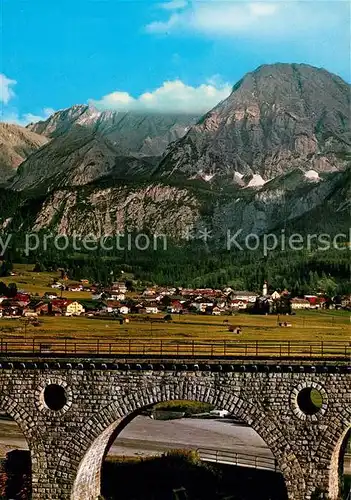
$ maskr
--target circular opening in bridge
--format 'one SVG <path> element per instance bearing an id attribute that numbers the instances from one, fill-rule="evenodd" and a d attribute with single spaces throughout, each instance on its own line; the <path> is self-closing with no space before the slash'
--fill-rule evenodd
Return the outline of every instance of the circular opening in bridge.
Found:
<path id="1" fill-rule="evenodd" d="M 300 391 L 297 397 L 297 403 L 301 411 L 307 415 L 313 415 L 319 412 L 321 408 L 323 403 L 323 399 L 322 395 L 318 390 L 314 388 L 306 387 Z"/>
<path id="2" fill-rule="evenodd" d="M 44 390 L 44 399 L 46 406 L 50 409 L 54 411 L 58 411 L 62 409 L 66 405 L 67 401 L 66 393 L 65 388 L 57 384 L 49 384 Z"/>

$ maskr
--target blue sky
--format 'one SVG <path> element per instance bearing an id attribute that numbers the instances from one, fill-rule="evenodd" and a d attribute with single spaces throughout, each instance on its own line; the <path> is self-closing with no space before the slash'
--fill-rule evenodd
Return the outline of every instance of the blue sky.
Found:
<path id="1" fill-rule="evenodd" d="M 203 112 L 227 95 L 231 86 L 247 72 L 262 64 L 277 62 L 302 62 L 324 67 L 350 81 L 350 5 L 348 1 L 328 0 L 306 1 L 285 1 L 189 0 L 152 1 L 137 0 L 2 0 L 2 17 L 0 74 L 0 96 L 3 120 L 25 123 L 74 104 L 91 102 L 100 108 L 127 109 L 147 109 L 160 111 L 187 110 L 191 112 Z"/>

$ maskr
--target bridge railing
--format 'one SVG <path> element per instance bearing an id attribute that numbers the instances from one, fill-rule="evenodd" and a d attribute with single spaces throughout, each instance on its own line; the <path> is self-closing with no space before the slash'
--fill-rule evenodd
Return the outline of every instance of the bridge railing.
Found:
<path id="1" fill-rule="evenodd" d="M 253 340 L 249 341 L 237 340 L 207 340 L 209 341 L 158 339 L 120 339 L 113 341 L 100 340 L 90 341 L 67 339 L 58 340 L 53 342 L 42 338 L 27 338 L 23 340 L 11 340 L 0 338 L 0 355 L 22 354 L 75 355 L 103 356 L 160 357 L 227 358 L 275 358 L 279 359 L 296 358 L 350 358 L 351 352 L 351 342 L 345 341 L 317 341 L 311 342 L 280 340 Z"/>
<path id="2" fill-rule="evenodd" d="M 237 452 L 226 451 L 222 450 L 216 450 L 208 448 L 199 448 L 196 450 L 201 460 L 225 464 L 268 470 L 278 472 L 279 470 L 276 460 L 272 457 L 259 456 Z"/>

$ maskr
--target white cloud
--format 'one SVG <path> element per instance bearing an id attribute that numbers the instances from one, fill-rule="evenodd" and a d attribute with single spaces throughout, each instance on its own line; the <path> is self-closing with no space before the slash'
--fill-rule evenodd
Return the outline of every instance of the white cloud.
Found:
<path id="1" fill-rule="evenodd" d="M 171 0 L 171 1 L 159 4 L 159 6 L 161 9 L 168 10 L 176 10 L 185 8 L 188 4 L 189 3 L 185 0 Z"/>
<path id="2" fill-rule="evenodd" d="M 17 81 L 9 79 L 6 75 L 0 73 L 0 102 L 7 104 L 15 95 L 14 90 L 13 92 L 12 86 L 16 85 Z"/>
<path id="3" fill-rule="evenodd" d="M 115 91 L 104 96 L 99 100 L 90 99 L 88 103 L 99 109 L 103 109 L 123 111 L 137 111 L 142 112 L 203 114 L 211 109 L 222 100 L 229 96 L 232 87 L 228 84 L 219 83 L 218 76 L 215 79 L 196 87 L 184 84 L 181 80 L 166 81 L 158 88 L 151 92 L 146 92 L 135 98 L 126 92 Z"/>
<path id="4" fill-rule="evenodd" d="M 250 11 L 253 15 L 260 16 L 266 16 L 273 15 L 277 10 L 277 5 L 272 3 L 251 3 L 253 4 L 249 4 L 249 7 Z"/>
<path id="5" fill-rule="evenodd" d="M 172 14 L 170 18 L 166 21 L 156 21 L 151 23 L 146 26 L 146 31 L 150 33 L 167 33 L 175 29 L 177 30 L 182 23 L 183 17 L 185 17 L 184 15 L 174 14 Z"/>
<path id="6" fill-rule="evenodd" d="M 16 124 L 24 126 L 32 122 L 36 122 L 41 120 L 45 120 L 55 111 L 51 108 L 44 108 L 39 116 L 31 113 L 20 114 L 17 109 L 12 106 L 8 106 L 10 100 L 15 97 L 15 93 L 12 87 L 18 83 L 16 81 L 9 78 L 5 75 L 0 73 L 0 101 L 2 105 L 0 109 L 0 121 L 10 123 Z"/>
<path id="7" fill-rule="evenodd" d="M 310 37 L 320 35 L 321 31 L 330 31 L 337 28 L 345 21 L 345 5 L 339 6 L 347 2 L 298 1 L 286 0 L 272 2 L 268 1 L 232 0 L 209 0 L 205 1 L 193 0 L 194 1 L 175 13 L 170 13 L 167 19 L 161 19 L 165 16 L 160 13 L 161 18 L 150 23 L 146 27 L 146 31 L 153 34 L 190 32 L 210 36 L 236 37 L 241 36 L 255 38 L 263 37 L 293 39 L 302 34 Z M 337 8 L 331 3 L 338 3 Z"/>
<path id="8" fill-rule="evenodd" d="M 31 113 L 28 113 L 23 115 L 23 120 L 27 123 L 25 124 L 31 123 L 35 123 L 41 121 L 43 121 L 50 117 L 56 111 L 52 108 L 44 108 L 39 116 Z"/>
<path id="9" fill-rule="evenodd" d="M 44 108 L 41 114 L 37 115 L 30 113 L 26 113 L 21 115 L 15 110 L 3 111 L 0 116 L 0 121 L 3 122 L 15 124 L 22 126 L 26 126 L 30 123 L 34 123 L 40 121 L 45 120 L 55 112 L 55 110 L 51 108 Z"/>

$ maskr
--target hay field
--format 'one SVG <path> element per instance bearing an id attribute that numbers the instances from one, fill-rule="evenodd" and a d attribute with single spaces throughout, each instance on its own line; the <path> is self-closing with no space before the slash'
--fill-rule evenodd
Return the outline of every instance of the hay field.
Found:
<path id="1" fill-rule="evenodd" d="M 52 344 L 56 342 L 76 343 L 85 342 L 91 343 L 89 350 L 95 350 L 98 343 L 105 344 L 118 342 L 122 351 L 129 348 L 125 344 L 130 342 L 148 344 L 158 346 L 160 342 L 188 344 L 192 342 L 214 342 L 219 341 L 236 342 L 266 341 L 276 345 L 283 341 L 314 343 L 331 341 L 350 342 L 350 316 L 347 311 L 321 310 L 312 311 L 297 311 L 295 316 L 261 316 L 238 313 L 232 316 L 184 315 L 172 315 L 172 322 L 163 321 L 164 314 L 146 316 L 138 315 L 130 315 L 130 324 L 121 324 L 111 318 L 65 317 L 39 317 L 39 326 L 35 326 L 22 319 L 0 318 L 0 341 L 5 342 L 14 342 L 27 347 L 33 344 Z M 24 265 L 15 265 L 17 275 L 1 279 L 7 283 L 15 282 L 19 288 L 41 295 L 47 291 L 53 291 L 47 285 L 59 277 L 59 273 L 32 273 L 32 266 Z M 83 299 L 91 299 L 90 292 L 65 292 L 64 296 L 68 298 Z M 241 326 L 243 332 L 239 335 L 228 331 L 228 325 Z M 278 322 L 287 320 L 293 325 L 287 328 L 279 327 Z M 107 345 L 102 349 L 108 349 Z"/>
<path id="2" fill-rule="evenodd" d="M 53 289 L 48 285 L 54 281 L 59 281 L 67 285 L 77 283 L 77 281 L 68 280 L 66 281 L 60 280 L 60 272 L 33 272 L 34 265 L 22 264 L 17 264 L 13 266 L 17 276 L 11 276 L 0 278 L 0 280 L 6 284 L 13 283 L 17 285 L 18 290 L 23 290 L 33 295 L 37 294 L 40 296 L 47 292 L 56 292 L 59 297 L 61 290 Z M 63 291 L 63 297 L 70 299 L 91 299 L 91 292 L 77 292 Z"/>

